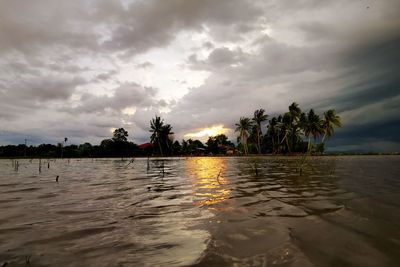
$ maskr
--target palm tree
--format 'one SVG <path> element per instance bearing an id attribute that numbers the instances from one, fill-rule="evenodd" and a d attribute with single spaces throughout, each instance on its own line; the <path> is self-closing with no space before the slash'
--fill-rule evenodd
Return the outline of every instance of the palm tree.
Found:
<path id="1" fill-rule="evenodd" d="M 173 142 L 173 136 L 172 127 L 170 124 L 166 124 L 162 126 L 161 130 L 161 134 L 160 138 L 164 143 L 165 141 L 166 148 L 168 151 L 166 152 L 170 151 L 171 146 Z"/>
<path id="2" fill-rule="evenodd" d="M 247 139 L 248 148 L 249 148 L 249 152 L 250 154 L 252 150 L 250 148 L 252 148 L 253 147 L 249 145 L 251 144 L 254 144 L 254 146 L 258 154 L 258 141 L 257 143 L 258 137 L 257 139 L 258 132 L 257 125 L 253 123 L 249 132 L 249 135 Z"/>
<path id="3" fill-rule="evenodd" d="M 290 113 L 285 113 L 283 117 L 282 116 L 282 121 L 278 123 L 280 131 L 280 134 L 284 136 L 283 137 L 282 140 L 280 144 L 281 144 L 285 141 L 287 149 L 287 150 L 290 154 L 291 151 L 289 143 L 289 136 L 291 132 L 291 118 Z"/>
<path id="4" fill-rule="evenodd" d="M 150 125 L 151 129 L 148 131 L 152 132 L 151 138 L 151 142 L 154 143 L 157 141 L 159 148 L 161 156 L 163 156 L 163 153 L 161 143 L 161 137 L 164 125 L 163 120 L 161 119 L 162 118 L 157 116 L 150 121 Z"/>
<path id="5" fill-rule="evenodd" d="M 182 142 L 182 150 L 183 154 L 189 154 L 189 148 L 188 141 L 187 141 L 183 139 Z"/>
<path id="6" fill-rule="evenodd" d="M 301 109 L 300 109 L 298 104 L 295 102 L 293 102 L 289 107 L 289 112 L 293 120 L 294 119 L 298 119 L 300 117 L 301 113 Z"/>
<path id="7" fill-rule="evenodd" d="M 242 145 L 243 145 L 245 154 L 247 155 L 248 154 L 247 139 L 249 135 L 249 132 L 252 126 L 252 122 L 250 118 L 242 117 L 241 117 L 238 124 L 237 122 L 235 125 L 236 127 L 235 132 L 239 132 L 240 137 Z"/>
<path id="8" fill-rule="evenodd" d="M 327 110 L 329 111 L 324 112 L 324 120 L 322 121 L 324 133 L 321 143 L 322 142 L 323 144 L 326 137 L 330 137 L 333 135 L 334 131 L 334 126 L 339 127 L 343 126 L 342 125 L 340 116 L 336 115 L 336 111 L 333 109 Z"/>
<path id="9" fill-rule="evenodd" d="M 298 135 L 299 129 L 299 122 L 301 114 L 302 113 L 301 110 L 296 102 L 294 102 L 289 106 L 290 122 L 290 142 L 291 150 L 294 151 L 296 142 L 299 138 L 299 133 Z"/>
<path id="10" fill-rule="evenodd" d="M 314 140 L 323 133 L 323 129 L 321 120 L 319 116 L 320 115 L 315 114 L 314 110 L 310 108 L 310 110 L 306 116 L 303 112 L 301 115 L 301 125 L 305 135 L 306 136 L 308 137 L 308 146 L 307 150 L 310 150 L 311 142 L 311 136 L 312 134 Z"/>
<path id="11" fill-rule="evenodd" d="M 275 129 L 275 133 L 277 138 L 277 153 L 280 153 L 281 147 L 281 136 L 282 130 L 281 132 L 282 120 L 282 115 L 279 115 L 276 121 Z"/>
<path id="12" fill-rule="evenodd" d="M 269 115 L 265 114 L 264 115 L 265 111 L 264 109 L 259 109 L 254 112 L 254 115 L 252 119 L 255 124 L 256 128 L 257 140 L 257 148 L 259 155 L 261 152 L 261 144 L 260 140 L 261 130 L 261 123 L 267 120 L 268 116 Z"/>
<path id="13" fill-rule="evenodd" d="M 267 132 L 270 137 L 272 141 L 272 153 L 275 153 L 275 148 L 276 148 L 275 144 L 276 134 L 277 121 L 276 117 L 273 117 L 270 121 L 269 119 L 269 123 L 267 127 L 268 128 L 268 132 Z"/>

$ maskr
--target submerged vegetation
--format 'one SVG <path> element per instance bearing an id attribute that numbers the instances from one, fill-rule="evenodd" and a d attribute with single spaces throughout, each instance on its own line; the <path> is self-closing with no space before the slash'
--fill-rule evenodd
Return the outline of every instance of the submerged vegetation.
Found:
<path id="1" fill-rule="evenodd" d="M 209 155 L 244 154 L 262 154 L 323 153 L 325 149 L 325 141 L 333 135 L 336 127 L 341 127 L 341 120 L 334 109 L 326 110 L 321 118 L 312 108 L 307 113 L 302 111 L 298 104 L 294 102 L 288 108 L 288 112 L 281 115 L 275 116 L 268 120 L 269 117 L 264 109 L 255 110 L 252 118 L 242 116 L 235 125 L 235 131 L 238 135 L 237 146 L 224 134 L 219 134 L 215 136 L 210 136 L 205 143 L 191 139 L 179 141 L 174 139 L 173 127 L 164 121 L 160 116 L 156 116 L 150 121 L 149 130 L 151 134 L 149 143 L 138 145 L 128 140 L 129 134 L 124 128 L 115 129 L 112 137 L 101 141 L 100 145 L 94 145 L 87 143 L 79 145 L 66 145 L 68 138 L 64 138 L 58 145 L 44 144 L 38 146 L 16 145 L 0 146 L 0 157 L 64 157 L 68 158 L 75 157 L 118 157 L 151 156 Z"/>

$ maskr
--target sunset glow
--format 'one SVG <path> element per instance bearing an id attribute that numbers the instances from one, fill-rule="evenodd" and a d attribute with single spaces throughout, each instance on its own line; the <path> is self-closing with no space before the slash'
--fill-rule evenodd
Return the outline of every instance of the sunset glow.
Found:
<path id="1" fill-rule="evenodd" d="M 231 129 L 225 128 L 224 129 L 224 125 L 215 125 L 217 126 L 208 127 L 201 129 L 198 130 L 200 131 L 185 134 L 184 137 L 187 138 L 196 138 L 203 139 L 207 138 L 211 136 L 215 136 L 221 134 L 225 134 Z"/>

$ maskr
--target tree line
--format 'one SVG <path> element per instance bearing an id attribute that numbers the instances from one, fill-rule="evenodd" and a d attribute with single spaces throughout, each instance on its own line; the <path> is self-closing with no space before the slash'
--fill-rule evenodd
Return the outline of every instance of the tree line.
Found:
<path id="1" fill-rule="evenodd" d="M 210 136 L 205 144 L 204 144 L 199 140 L 188 139 L 188 140 L 183 139 L 180 143 L 178 140 L 174 140 L 174 134 L 172 131 L 172 126 L 164 122 L 164 120 L 159 116 L 155 116 L 150 122 L 150 130 L 151 134 L 150 139 L 151 144 L 153 144 L 151 152 L 154 155 L 168 156 L 175 155 L 217 155 L 226 154 L 228 150 L 234 149 L 235 145 L 230 141 L 229 142 L 227 135 L 221 134 L 214 136 Z"/>
<path id="2" fill-rule="evenodd" d="M 205 144 L 198 140 L 191 139 L 179 141 L 174 141 L 172 129 L 171 125 L 165 124 L 159 116 L 152 120 L 151 129 L 151 145 L 142 147 L 128 140 L 129 134 L 124 128 L 115 129 L 111 138 L 102 140 L 99 145 L 93 145 L 87 142 L 83 144 L 77 145 L 72 144 L 67 145 L 68 138 L 64 138 L 64 140 L 56 145 L 50 144 L 43 144 L 36 146 L 28 146 L 24 144 L 0 146 L 0 157 L 5 158 L 19 158 L 23 157 L 34 158 L 42 157 L 43 158 L 72 158 L 113 157 L 161 156 L 201 155 L 215 154 L 225 154 L 228 146 L 234 147 L 234 144 L 228 140 L 227 136 L 223 135 L 218 135 L 210 138 Z"/>
<path id="3" fill-rule="evenodd" d="M 83 144 L 77 145 L 72 144 L 67 145 L 68 138 L 64 138 L 64 140 L 56 145 L 50 144 L 43 144 L 36 146 L 28 146 L 24 144 L 0 146 L 0 157 L 25 157 L 34 158 L 38 157 L 51 158 L 61 158 L 90 157 L 130 157 L 142 152 L 141 151 L 138 146 L 134 143 L 127 140 L 128 132 L 122 128 L 114 130 L 112 138 L 102 140 L 99 145 L 93 145 L 87 142 Z"/>
<path id="4" fill-rule="evenodd" d="M 239 133 L 238 140 L 238 147 L 244 154 L 267 153 L 278 154 L 314 152 L 315 153 L 323 153 L 325 149 L 325 140 L 333 135 L 335 127 L 342 127 L 341 120 L 334 109 L 330 109 L 324 112 L 322 118 L 311 109 L 307 113 L 302 111 L 298 104 L 294 102 L 288 108 L 288 112 L 268 120 L 268 116 L 263 108 L 256 110 L 252 118 L 245 117 L 241 117 L 238 123 L 235 124 L 236 127 L 235 132 Z M 266 128 L 266 133 L 262 135 L 262 124 L 268 121 Z M 318 144 L 315 142 L 320 139 Z"/>
<path id="5" fill-rule="evenodd" d="M 191 139 L 178 141 L 174 139 L 173 127 L 164 121 L 160 116 L 156 116 L 150 122 L 150 143 L 138 145 L 128 140 L 129 133 L 123 128 L 115 129 L 112 137 L 101 141 L 99 145 L 93 145 L 89 143 L 78 145 L 71 144 L 67 146 L 68 138 L 64 138 L 64 140 L 56 145 L 48 144 L 42 144 L 38 146 L 29 146 L 25 144 L 0 146 L 0 157 L 47 157 L 51 158 L 98 157 L 123 157 L 146 156 L 170 156 L 193 155 L 260 154 L 278 154 L 303 153 L 308 151 L 314 153 L 324 153 L 326 139 L 333 135 L 335 127 L 341 127 L 341 120 L 334 109 L 326 110 L 321 118 L 312 108 L 306 113 L 302 111 L 297 103 L 292 103 L 288 108 L 288 112 L 270 119 L 263 108 L 256 110 L 252 118 L 242 116 L 235 125 L 235 131 L 238 135 L 236 145 L 224 134 L 209 137 L 205 143 Z M 316 143 L 317 139 L 321 142 Z"/>

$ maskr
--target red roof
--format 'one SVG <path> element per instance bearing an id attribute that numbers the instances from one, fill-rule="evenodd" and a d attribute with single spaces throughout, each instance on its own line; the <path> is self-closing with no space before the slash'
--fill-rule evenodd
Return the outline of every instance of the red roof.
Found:
<path id="1" fill-rule="evenodd" d="M 153 144 L 151 143 L 145 143 L 140 145 L 139 144 L 139 148 L 143 150 L 148 148 L 152 148 L 153 146 Z"/>

